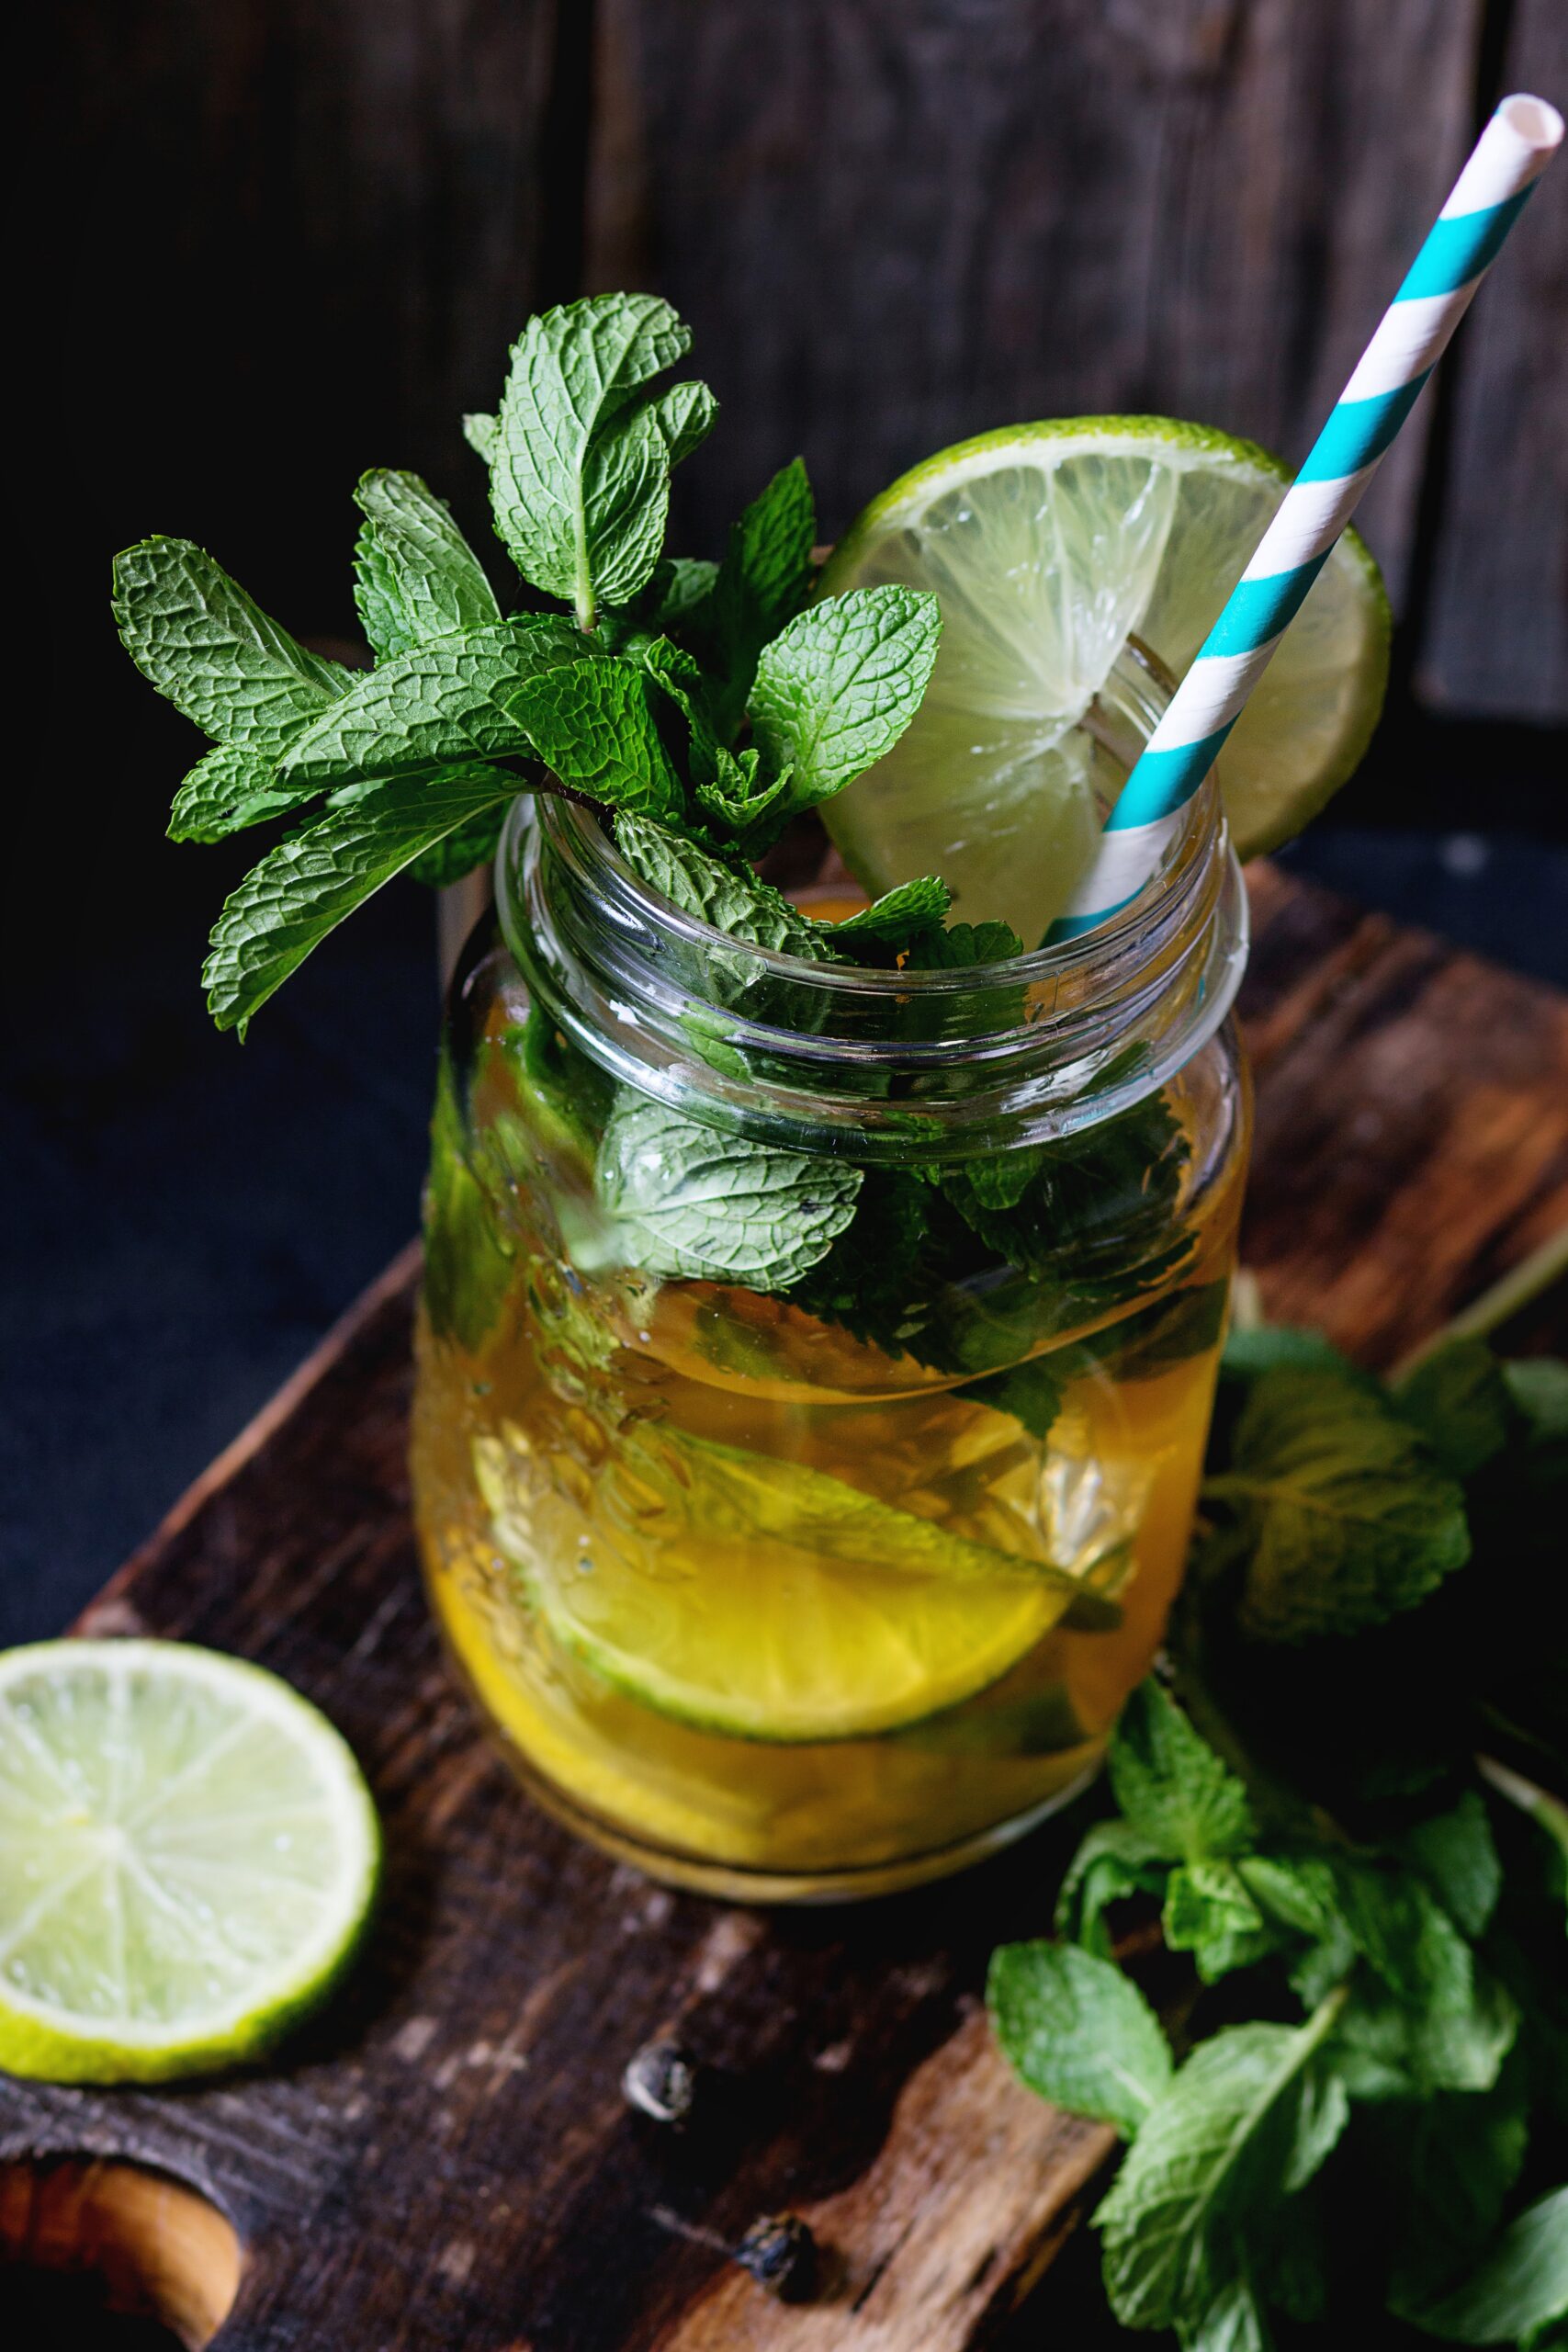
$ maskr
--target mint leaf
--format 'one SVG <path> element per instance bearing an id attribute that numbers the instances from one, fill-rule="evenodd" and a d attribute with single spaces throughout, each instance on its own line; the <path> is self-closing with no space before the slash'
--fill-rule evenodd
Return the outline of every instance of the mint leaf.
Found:
<path id="1" fill-rule="evenodd" d="M 1109 1771 L 1115 1798 L 1131 1828 L 1165 1860 L 1190 1863 L 1243 1853 L 1255 1842 L 1256 1829 L 1245 1788 L 1198 1733 L 1183 1712 L 1156 1681 L 1147 1679 L 1132 1692 L 1109 1749 Z"/>
<path id="2" fill-rule="evenodd" d="M 717 403 L 708 387 L 700 381 L 686 381 L 671 388 L 653 401 L 651 412 L 665 442 L 669 463 L 671 468 L 694 451 L 710 433 L 717 413 Z"/>
<path id="3" fill-rule="evenodd" d="M 1266 1324 L 1233 1328 L 1227 1338 L 1221 1363 L 1224 1377 L 1249 1383 L 1269 1372 L 1288 1368 L 1333 1373 L 1359 1382 L 1375 1392 L 1379 1384 L 1370 1375 L 1361 1374 L 1348 1358 L 1318 1331 L 1297 1327 Z"/>
<path id="4" fill-rule="evenodd" d="M 396 571 L 371 523 L 365 521 L 359 526 L 354 548 L 354 594 L 356 611 L 367 639 L 378 662 L 412 650 L 422 639 L 404 605 Z"/>
<path id="5" fill-rule="evenodd" d="M 159 537 L 146 540 L 115 557 L 113 610 L 121 640 L 147 680 L 212 738 L 275 757 L 351 684 L 349 673 L 308 652 L 264 612 L 204 551 L 186 540 Z"/>
<path id="6" fill-rule="evenodd" d="M 1496 1905 L 1503 1883 L 1502 1864 L 1483 1799 L 1477 1792 L 1470 1789 L 1451 1810 L 1418 1822 L 1397 1840 L 1397 1851 L 1426 1883 L 1463 1934 L 1473 1939 L 1483 1933 Z"/>
<path id="7" fill-rule="evenodd" d="M 488 465 L 493 457 L 498 433 L 498 420 L 494 414 L 484 413 L 466 413 L 461 419 L 465 441 Z"/>
<path id="8" fill-rule="evenodd" d="M 968 1401 L 979 1403 L 1017 1419 L 1029 1434 L 1043 1443 L 1047 1439 L 1060 1409 L 1066 1382 L 1047 1353 L 972 1383 L 964 1391 Z"/>
<path id="9" fill-rule="evenodd" d="M 1229 1472 L 1204 1481 L 1204 1499 L 1220 1510 L 1223 1523 L 1198 1550 L 1199 1573 L 1215 1573 L 1235 1558 L 1244 1562 L 1236 1619 L 1247 1638 L 1292 1644 L 1318 1635 L 1352 1634 L 1413 1608 L 1470 1555 L 1461 1489 L 1434 1467 L 1419 1440 L 1386 1404 L 1359 1383 L 1331 1372 L 1282 1368 L 1262 1374 L 1254 1385 L 1236 1427 Z"/>
<path id="10" fill-rule="evenodd" d="M 944 930 L 927 931 L 910 943 L 909 967 L 919 969 L 966 969 L 1008 960 L 1025 952 L 1021 939 L 1005 922 L 987 922 L 976 926 L 962 922 Z"/>
<path id="11" fill-rule="evenodd" d="M 300 782 L 331 783 L 350 777 L 402 775 L 450 766 L 457 762 L 532 752 L 525 710 L 531 691 L 547 673 L 563 665 L 598 662 L 592 643 L 564 620 L 530 616 L 450 639 L 426 642 L 364 674 L 293 743 L 284 765 L 286 775 Z"/>
<path id="12" fill-rule="evenodd" d="M 171 840 L 207 842 L 219 841 L 242 829 L 291 810 L 315 797 L 318 786 L 284 786 L 276 783 L 272 758 L 238 745 L 220 744 L 209 751 L 186 778 L 174 801 L 167 833 Z"/>
<path id="13" fill-rule="evenodd" d="M 1470 1950 L 1463 1937 L 1423 1882 L 1408 1871 L 1329 1853 L 1322 1858 L 1333 1880 L 1338 1910 L 1353 1945 L 1396 1996 L 1416 2010 L 1439 2015 L 1466 2015 L 1473 2003 L 1473 1975 Z"/>
<path id="14" fill-rule="evenodd" d="M 1506 1448 L 1517 1417 L 1503 1366 L 1483 1340 L 1461 1337 L 1427 1356 L 1398 1386 L 1393 1396 L 1396 1409 L 1426 1440 L 1438 1463 L 1452 1478 L 1467 1479 Z"/>
<path id="15" fill-rule="evenodd" d="M 599 1193 L 607 1210 L 624 1224 L 632 1261 L 652 1273 L 682 1279 L 741 1283 L 761 1290 L 784 1288 L 819 1261 L 852 1218 L 862 1179 L 858 1170 L 840 1162 L 769 1146 L 687 1119 L 661 1102 L 625 1091 L 604 1129 L 598 1161 Z"/>
<path id="16" fill-rule="evenodd" d="M 540 670 L 513 705 L 541 761 L 564 784 L 617 810 L 675 820 L 683 813 L 684 795 L 660 737 L 642 675 L 623 661 L 609 659 L 561 662 Z"/>
<path id="17" fill-rule="evenodd" d="M 1169 2086 L 1174 2074 L 1170 2052 L 1159 2021 L 1136 1986 L 1116 1966 L 1075 1946 L 1041 1940 L 1003 1946 L 992 1955 L 986 1993 L 994 2031 L 1010 2066 L 1030 2090 L 1070 2112 L 1108 2123 L 1131 2140 Z"/>
<path id="18" fill-rule="evenodd" d="M 445 504 L 413 473 L 378 469 L 362 476 L 355 496 L 367 521 L 375 553 L 368 562 L 378 601 L 396 600 L 397 614 L 412 643 L 499 623 L 502 616 L 486 575 Z M 366 630 L 378 652 L 403 650 L 404 646 L 378 646 L 367 623 Z"/>
<path id="19" fill-rule="evenodd" d="M 648 819 L 626 814 L 616 817 L 615 838 L 620 854 L 639 878 L 686 912 L 739 940 L 767 949 L 809 959 L 822 956 L 819 933 L 783 894 L 747 870 L 739 871 L 678 832 Z"/>
<path id="20" fill-rule="evenodd" d="M 1196 2324 L 1184 2324 L 1179 2331 L 1182 2352 L 1271 2352 L 1272 2339 L 1265 2324 L 1262 2308 L 1247 2276 L 1237 2276 L 1216 2298 Z"/>
<path id="21" fill-rule="evenodd" d="M 504 771 L 472 764 L 423 777 L 389 776 L 368 786 L 347 805 L 331 810 L 276 846 L 230 896 L 215 928 L 203 976 L 209 1011 L 220 1028 L 244 1031 L 255 1012 L 331 930 L 388 880 L 446 835 L 516 793 L 517 778 Z"/>
<path id="22" fill-rule="evenodd" d="M 932 876 L 900 884 L 852 916 L 824 927 L 835 947 L 852 956 L 862 941 L 883 951 L 881 961 L 891 963 L 923 941 L 923 933 L 944 925 L 952 897 L 945 884 Z"/>
<path id="23" fill-rule="evenodd" d="M 558 308 L 530 321 L 516 344 L 489 450 L 491 500 L 498 532 L 527 581 L 573 606 L 582 628 L 592 627 L 600 604 L 627 604 L 649 579 L 660 551 L 667 516 L 671 465 L 712 422 L 712 404 L 694 386 L 657 401 L 645 388 L 690 348 L 690 334 L 668 304 L 650 295 L 604 294 Z"/>
<path id="24" fill-rule="evenodd" d="M 1199 2046 L 1179 2068 L 1169 2090 L 1146 2117 L 1095 2221 L 1102 2234 L 1106 2284 L 1116 2316 L 1128 2327 L 1194 2326 L 1203 2323 L 1218 2298 L 1249 2269 L 1251 2250 L 1270 2222 L 1280 2199 L 1303 2187 L 1328 2154 L 1348 2115 L 1345 2091 L 1319 2052 L 1333 2021 L 1334 2004 L 1328 2004 L 1302 2029 L 1255 2023 L 1224 2030 Z"/>
<path id="25" fill-rule="evenodd" d="M 941 624 L 936 597 L 893 585 L 848 592 L 804 611 L 761 650 L 749 702 L 755 731 L 767 768 L 775 773 L 788 765 L 793 773 L 786 802 L 768 821 L 775 833 L 784 819 L 829 797 L 894 747 L 919 705 L 934 662 Z"/>
<path id="26" fill-rule="evenodd" d="M 1242 1872 L 1231 1861 L 1199 1861 L 1174 1869 L 1168 1883 L 1161 1924 L 1165 1939 L 1169 1949 L 1190 1951 L 1199 1975 L 1204 1983 L 1213 1984 L 1234 1970 L 1255 1963 L 1277 1947 L 1278 1937 L 1253 1899 Z"/>
<path id="27" fill-rule="evenodd" d="M 1541 2197 L 1516 2219 L 1461 2284 L 1438 2301 L 1409 2314 L 1426 2332 L 1451 2342 L 1478 2345 L 1518 2342 L 1568 2314 L 1568 2186 Z"/>
<path id="28" fill-rule="evenodd" d="M 715 712 L 718 731 L 727 741 L 732 738 L 747 707 L 761 651 L 801 609 L 809 589 L 816 529 L 814 501 L 804 464 L 798 458 L 778 472 L 731 528 L 728 548 L 702 617 L 701 646 L 721 681 Z"/>
<path id="29" fill-rule="evenodd" d="M 480 1345 L 497 1319 L 512 1279 L 513 1263 L 491 1216 L 482 1189 L 468 1163 L 468 1134 L 457 1078 L 448 1055 L 443 1051 L 438 1067 L 436 1095 L 431 1128 L 431 1157 L 423 1196 L 423 1299 L 434 1337 L 450 1338 L 470 1352 Z"/>
<path id="30" fill-rule="evenodd" d="M 407 870 L 414 880 L 434 889 L 448 887 L 493 859 L 505 823 L 508 804 L 503 802 L 486 809 L 446 836 L 414 860 Z"/>
<path id="31" fill-rule="evenodd" d="M 1084 1837 L 1063 1880 L 1055 1905 L 1055 1928 L 1102 1959 L 1111 1959 L 1114 1944 L 1104 1917 L 1111 1904 L 1162 1892 L 1170 1867 L 1154 1840 L 1124 1820 L 1117 1819 L 1096 1824 Z"/>
<path id="32" fill-rule="evenodd" d="M 1489 2092 L 1438 2094 L 1425 2100 L 1387 2106 L 1372 2118 L 1376 2146 L 1387 2178 L 1394 2187 L 1395 2221 L 1389 2281 L 1389 2305 L 1407 2317 L 1451 2286 L 1500 2223 L 1504 2207 L 1522 2167 L 1527 2147 L 1529 2091 L 1523 2070 L 1513 2061 Z"/>
<path id="33" fill-rule="evenodd" d="M 1335 2061 L 1351 2096 L 1359 2100 L 1413 2099 L 1440 2091 L 1482 2092 L 1491 2089 L 1519 2031 L 1519 2010 L 1508 1993 L 1488 1972 L 1471 1962 L 1469 1996 L 1461 2006 L 1451 1995 L 1441 2006 L 1424 2007 L 1403 1993 L 1395 1996 L 1364 1969 L 1357 1970 L 1350 1999 L 1335 2035 Z M 1292 1981 L 1303 2000 L 1322 1986 L 1326 1970 L 1297 1971 Z M 1343 1973 L 1343 1951 L 1331 1955 L 1334 1976 Z"/>

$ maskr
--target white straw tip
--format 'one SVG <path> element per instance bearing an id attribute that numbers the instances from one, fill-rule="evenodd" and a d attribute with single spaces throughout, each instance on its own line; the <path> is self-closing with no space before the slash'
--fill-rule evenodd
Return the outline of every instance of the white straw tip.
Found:
<path id="1" fill-rule="evenodd" d="M 1562 113 L 1548 101 L 1529 94 L 1516 94 L 1502 100 L 1496 109 L 1496 119 L 1504 122 L 1523 145 L 1536 153 L 1550 153 L 1564 138 L 1564 122 Z"/>

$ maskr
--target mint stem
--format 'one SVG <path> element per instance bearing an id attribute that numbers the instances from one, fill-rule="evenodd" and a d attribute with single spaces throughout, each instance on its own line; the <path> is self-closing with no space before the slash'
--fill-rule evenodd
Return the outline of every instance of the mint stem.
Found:
<path id="1" fill-rule="evenodd" d="M 1567 1225 L 1543 1241 L 1439 1330 L 1418 1344 L 1399 1362 L 1390 1378 L 1396 1384 L 1441 1347 L 1459 1338 L 1485 1338 L 1548 1290 L 1568 1272 L 1568 1228 Z"/>

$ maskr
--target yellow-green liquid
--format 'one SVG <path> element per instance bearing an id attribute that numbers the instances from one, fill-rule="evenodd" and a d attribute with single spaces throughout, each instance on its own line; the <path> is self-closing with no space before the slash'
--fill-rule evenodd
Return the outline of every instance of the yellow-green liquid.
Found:
<path id="1" fill-rule="evenodd" d="M 497 1326 L 475 1353 L 422 1329 L 413 1453 L 418 1519 L 435 1607 L 461 1668 L 531 1784 L 582 1828 L 665 1875 L 741 1891 L 795 1893 L 901 1883 L 946 1867 L 1056 1801 L 1090 1770 L 1121 1704 L 1151 1660 L 1182 1572 L 1212 1401 L 1217 1345 L 1134 1377 L 1117 1375 L 1114 1346 L 1062 1351 L 1070 1374 L 1046 1439 L 904 1357 L 888 1357 L 776 1296 L 632 1276 L 588 1284 L 525 1216 L 516 1230 L 515 1285 Z M 1181 1293 L 1229 1278 L 1241 1154 L 1191 1220 Z"/>

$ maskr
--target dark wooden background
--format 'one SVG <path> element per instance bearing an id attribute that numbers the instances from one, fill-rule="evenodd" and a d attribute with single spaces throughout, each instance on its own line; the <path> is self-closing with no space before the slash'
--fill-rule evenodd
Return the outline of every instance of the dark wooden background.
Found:
<path id="1" fill-rule="evenodd" d="M 428 908 L 400 884 L 312 959 L 241 1048 L 207 1026 L 195 983 L 208 926 L 252 846 L 194 851 L 161 838 L 193 734 L 131 672 L 107 620 L 110 553 L 152 529 L 197 537 L 302 636 L 349 637 L 353 481 L 371 463 L 417 467 L 483 532 L 483 480 L 457 420 L 496 396 L 508 344 L 530 309 L 592 287 L 656 286 L 682 306 L 724 408 L 716 435 L 679 477 L 677 531 L 691 552 L 713 550 L 735 509 L 796 448 L 809 459 L 829 535 L 903 467 L 959 435 L 1037 413 L 1145 408 L 1212 420 L 1300 458 L 1496 94 L 1524 85 L 1568 101 L 1568 0 L 56 0 L 27 20 L 37 54 L 12 146 L 10 376 L 22 400 L 7 467 L 6 560 L 22 594 L 6 671 L 5 1006 L 16 1017 L 0 1088 L 0 1203 L 18 1337 L 0 1370 L 0 1488 L 17 1502 L 0 1635 L 62 1623 L 413 1226 L 434 1021 Z M 1553 973 L 1568 822 L 1568 164 L 1557 165 L 1374 489 L 1365 519 L 1401 608 L 1396 694 L 1372 758 L 1303 854 L 1344 888 Z M 1449 833 L 1514 834 L 1471 883 L 1483 843 L 1447 865 Z M 1427 828 L 1415 850 L 1433 887 L 1394 887 L 1412 837 L 1374 828 Z"/>

